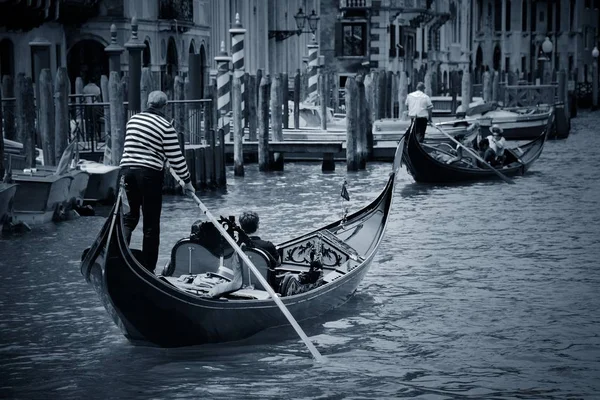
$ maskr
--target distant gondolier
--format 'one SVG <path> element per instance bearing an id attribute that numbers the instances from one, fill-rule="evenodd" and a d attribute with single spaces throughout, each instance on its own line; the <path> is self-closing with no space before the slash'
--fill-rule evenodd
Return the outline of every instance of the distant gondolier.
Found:
<path id="1" fill-rule="evenodd" d="M 423 142 L 427 126 L 427 123 L 431 121 L 432 115 L 433 105 L 429 96 L 424 93 L 425 87 L 424 82 L 419 82 L 417 85 L 417 90 L 407 95 L 406 104 L 408 108 L 408 114 L 412 121 L 416 126 L 417 139 L 421 142 Z"/>
<path id="2" fill-rule="evenodd" d="M 194 192 L 186 162 L 181 151 L 176 131 L 163 115 L 162 110 L 168 101 L 165 92 L 155 91 L 148 95 L 148 109 L 144 112 L 134 115 L 127 123 L 123 154 L 120 164 L 125 183 L 125 189 L 130 208 L 129 212 L 124 215 L 124 223 L 126 239 L 130 243 L 131 235 L 139 221 L 141 208 L 143 213 L 143 240 L 142 251 L 146 268 L 153 272 L 155 268 L 158 257 L 160 238 L 160 218 L 162 207 L 162 191 L 164 175 L 164 164 L 168 160 L 172 168 L 184 183 L 184 190 Z"/>

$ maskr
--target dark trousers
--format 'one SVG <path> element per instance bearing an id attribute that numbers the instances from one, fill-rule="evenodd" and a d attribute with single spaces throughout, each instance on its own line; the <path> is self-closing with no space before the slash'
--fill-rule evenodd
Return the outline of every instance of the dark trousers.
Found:
<path id="1" fill-rule="evenodd" d="M 122 174 L 124 176 L 125 190 L 130 208 L 129 212 L 124 215 L 124 227 L 127 243 L 130 243 L 132 233 L 135 229 L 140 219 L 140 208 L 143 214 L 143 238 L 142 251 L 144 258 L 144 266 L 153 273 L 156 266 L 158 256 L 160 240 L 160 219 L 162 207 L 162 191 L 164 176 L 164 172 L 142 167 L 124 167 Z"/>
<path id="2" fill-rule="evenodd" d="M 416 117 L 418 118 L 414 118 L 414 120 L 416 124 L 416 136 L 418 141 L 422 143 L 424 140 L 426 130 L 428 121 L 428 117 Z"/>

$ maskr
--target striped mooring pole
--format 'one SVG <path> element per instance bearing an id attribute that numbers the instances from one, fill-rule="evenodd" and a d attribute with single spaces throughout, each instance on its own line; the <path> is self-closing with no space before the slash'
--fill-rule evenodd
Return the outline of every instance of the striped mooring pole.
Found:
<path id="1" fill-rule="evenodd" d="M 316 102 L 317 97 L 318 93 L 318 54 L 319 46 L 317 43 L 315 35 L 314 34 L 311 42 L 307 45 L 308 49 L 308 63 L 309 67 L 308 90 L 308 96 L 309 100 Z"/>
<path id="2" fill-rule="evenodd" d="M 229 125 L 230 121 L 226 120 L 226 115 L 230 108 L 231 89 L 230 82 L 229 62 L 231 61 L 231 57 L 229 57 L 225 49 L 225 44 L 223 40 L 221 43 L 221 49 L 219 55 L 215 57 L 218 71 L 217 74 L 217 102 L 218 128 L 222 128 L 227 136 L 230 130 Z"/>
<path id="3" fill-rule="evenodd" d="M 241 87 L 241 102 L 242 124 L 242 130 L 245 126 L 245 120 L 243 117 L 245 109 L 244 95 L 245 89 L 244 77 L 245 73 L 244 58 L 244 39 L 246 31 L 241 24 L 239 13 L 236 13 L 235 19 L 235 23 L 229 31 L 231 37 L 232 59 L 234 74 L 234 76 L 240 79 Z"/>

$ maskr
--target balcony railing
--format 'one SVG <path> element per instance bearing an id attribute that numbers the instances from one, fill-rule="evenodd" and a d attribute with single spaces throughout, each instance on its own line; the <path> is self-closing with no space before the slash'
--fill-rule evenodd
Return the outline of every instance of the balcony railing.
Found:
<path id="1" fill-rule="evenodd" d="M 358 9 L 371 8 L 372 6 L 372 0 L 340 0 L 339 7 L 341 9 Z"/>
<path id="2" fill-rule="evenodd" d="M 430 5 L 428 0 L 382 0 L 382 8 L 388 8 L 397 9 L 422 11 L 428 9 Z"/>
<path id="3" fill-rule="evenodd" d="M 159 19 L 177 20 L 193 22 L 193 0 L 159 0 Z"/>

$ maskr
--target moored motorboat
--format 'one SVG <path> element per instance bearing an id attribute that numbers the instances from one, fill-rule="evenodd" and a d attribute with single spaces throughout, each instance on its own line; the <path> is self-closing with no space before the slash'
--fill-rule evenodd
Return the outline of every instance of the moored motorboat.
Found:
<path id="1" fill-rule="evenodd" d="M 107 310 L 127 338 L 134 343 L 173 347 L 240 340 L 271 327 L 285 325 L 288 321 L 274 300 L 248 271 L 247 264 L 243 268 L 243 288 L 214 298 L 206 291 L 212 280 L 228 280 L 218 273 L 221 269 L 231 269 L 235 259 L 232 249 L 218 235 L 194 235 L 179 241 L 172 250 L 171 265 L 166 276 L 157 276 L 145 269 L 139 261 L 139 252 L 130 250 L 124 237 L 122 219 L 123 195 L 121 190 L 111 213 L 92 247 L 84 252 L 81 267 L 82 276 L 94 286 Z M 396 177 L 400 162 L 402 143 L 397 148 L 397 160 L 385 188 L 375 200 L 360 210 L 344 218 L 280 244 L 276 246 L 283 262 L 276 267 L 260 250 L 246 246 L 244 251 L 265 277 L 274 276 L 278 278 L 269 282 L 286 308 L 299 321 L 316 317 L 345 303 L 355 291 L 370 267 L 384 234 L 393 198 Z M 302 281 L 301 276 L 310 269 L 309 265 L 315 260 L 320 260 L 323 274 L 310 288 L 290 284 Z M 230 219 L 222 219 L 223 226 L 231 228 L 235 225 Z"/>
<path id="2" fill-rule="evenodd" d="M 417 182 L 436 183 L 449 183 L 495 179 L 505 176 L 523 175 L 539 157 L 542 152 L 550 125 L 548 124 L 545 131 L 540 134 L 533 140 L 518 147 L 510 149 L 505 149 L 505 158 L 502 165 L 492 167 L 483 163 L 480 157 L 474 157 L 472 151 L 455 152 L 453 146 L 441 145 L 437 146 L 419 142 L 413 129 L 409 132 L 403 150 L 403 159 L 408 171 Z"/>
<path id="3" fill-rule="evenodd" d="M 114 202 L 116 195 L 116 190 L 120 167 L 116 166 L 111 166 L 96 162 L 87 160 L 80 160 L 78 164 L 79 168 L 89 174 L 89 179 L 84 197 L 85 202 L 92 202 L 109 203 Z"/>
<path id="4" fill-rule="evenodd" d="M 452 119 L 444 121 L 437 122 L 432 126 L 427 126 L 425 134 L 425 142 L 429 143 L 446 142 L 450 142 L 449 138 L 440 132 L 438 128 L 443 129 L 446 133 L 460 141 L 477 134 L 479 129 L 479 124 L 477 120 L 473 119 Z M 411 124 L 411 119 L 398 119 L 387 118 L 374 121 L 372 130 L 374 140 L 399 140 L 405 133 Z"/>
<path id="5" fill-rule="evenodd" d="M 23 170 L 12 170 L 12 178 L 13 182 L 18 184 L 14 199 L 13 213 L 15 221 L 24 223 L 28 225 L 34 225 L 46 223 L 55 220 L 60 220 L 70 208 L 70 189 L 73 176 L 69 174 L 63 175 L 55 175 L 52 171 L 32 169 L 27 169 Z"/>
<path id="6" fill-rule="evenodd" d="M 506 140 L 531 140 L 539 137 L 541 133 L 545 131 L 549 122 L 553 117 L 553 107 L 543 106 L 513 108 L 507 109 L 500 108 L 497 103 L 485 103 L 469 109 L 466 113 L 466 119 L 476 119 L 483 125 L 491 126 L 496 125 L 503 129 L 503 135 Z"/>

